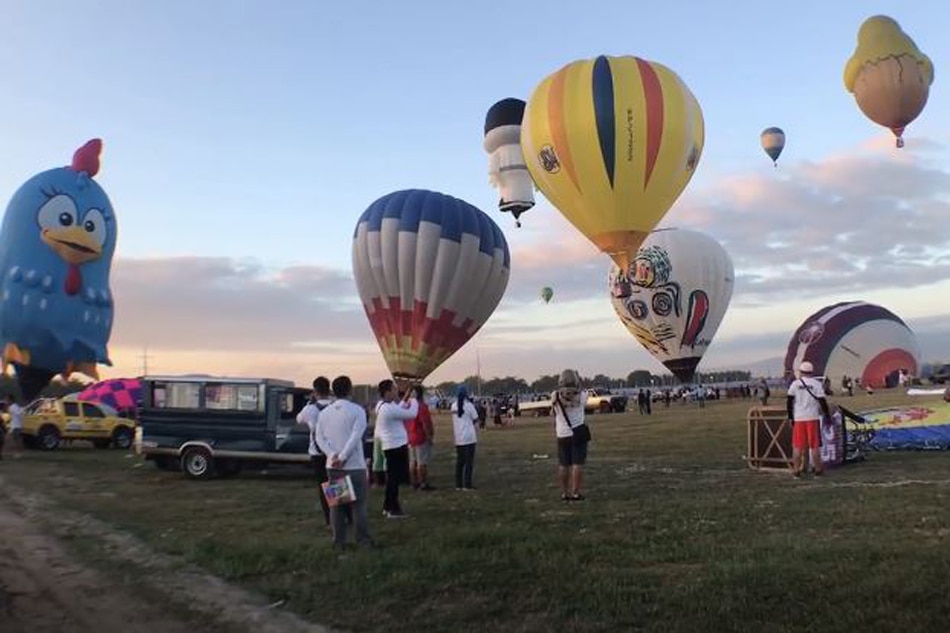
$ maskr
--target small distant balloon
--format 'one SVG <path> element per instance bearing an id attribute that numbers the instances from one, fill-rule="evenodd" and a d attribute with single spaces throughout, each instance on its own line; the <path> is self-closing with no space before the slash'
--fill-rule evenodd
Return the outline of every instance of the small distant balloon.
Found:
<path id="1" fill-rule="evenodd" d="M 773 164 L 777 167 L 777 161 L 782 152 L 785 145 L 785 135 L 782 129 L 775 127 L 769 127 L 762 132 L 760 136 L 762 147 L 768 156 L 773 160 Z"/>
<path id="2" fill-rule="evenodd" d="M 540 293 L 541 299 L 547 304 L 552 300 L 554 293 L 552 287 L 543 287 Z"/>

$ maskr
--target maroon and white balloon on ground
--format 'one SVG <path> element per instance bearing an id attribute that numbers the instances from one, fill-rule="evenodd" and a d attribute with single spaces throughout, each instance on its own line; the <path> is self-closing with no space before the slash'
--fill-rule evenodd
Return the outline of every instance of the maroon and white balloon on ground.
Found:
<path id="1" fill-rule="evenodd" d="M 444 194 L 423 190 L 403 190 L 386 195 L 372 203 L 357 221 L 352 250 L 353 270 L 359 294 L 374 334 L 393 377 L 402 384 L 419 383 L 457 351 L 486 323 L 505 293 L 510 273 L 510 252 L 502 231 L 486 214 L 466 202 Z"/>
<path id="2" fill-rule="evenodd" d="M 685 384 L 692 381 L 697 367 L 719 327 L 731 300 L 734 283 L 734 270 L 730 256 L 716 240 L 705 234 L 687 229 L 669 228 L 652 231 L 631 259 L 630 269 L 623 271 L 615 264 L 610 269 L 608 284 L 612 303 L 618 317 L 633 336 L 654 356 Z"/>
<path id="3" fill-rule="evenodd" d="M 788 346 L 784 365 L 786 377 L 794 377 L 795 369 L 804 361 L 811 361 L 816 375 L 828 377 L 833 384 L 839 384 L 844 375 L 861 380 L 861 385 L 882 388 L 902 370 L 909 375 L 917 375 L 920 365 L 921 351 L 915 335 L 899 317 L 881 306 L 859 301 L 839 303 L 825 307 L 809 317 L 795 332 Z"/>

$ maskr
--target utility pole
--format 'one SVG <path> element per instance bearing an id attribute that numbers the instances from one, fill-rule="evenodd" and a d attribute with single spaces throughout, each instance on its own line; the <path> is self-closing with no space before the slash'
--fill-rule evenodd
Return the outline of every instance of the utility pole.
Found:
<path id="1" fill-rule="evenodd" d="M 481 398 L 481 376 L 480 353 L 480 349 L 476 346 L 476 356 L 477 366 L 476 370 L 477 384 L 477 397 Z"/>
<path id="2" fill-rule="evenodd" d="M 143 348 L 143 353 L 140 357 L 143 362 L 143 371 L 142 375 L 145 376 L 149 375 L 148 362 L 150 357 L 148 353 L 148 348 L 147 343 Z"/>

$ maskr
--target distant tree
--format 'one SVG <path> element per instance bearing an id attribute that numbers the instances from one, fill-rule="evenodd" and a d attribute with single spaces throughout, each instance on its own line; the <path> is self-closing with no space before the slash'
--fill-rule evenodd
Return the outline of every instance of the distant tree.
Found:
<path id="1" fill-rule="evenodd" d="M 589 382 L 590 386 L 601 387 L 611 387 L 615 385 L 617 381 L 604 374 L 596 374 Z"/>
<path id="2" fill-rule="evenodd" d="M 627 383 L 628 387 L 646 387 L 651 386 L 653 377 L 651 373 L 647 370 L 638 369 L 631 372 L 627 377 Z"/>
<path id="3" fill-rule="evenodd" d="M 555 375 L 542 376 L 531 383 L 530 388 L 531 391 L 539 393 L 549 393 L 557 389 L 559 376 L 555 374 Z"/>
<path id="4" fill-rule="evenodd" d="M 458 383 L 451 381 L 447 381 L 437 384 L 433 389 L 442 393 L 447 396 L 452 394 L 457 387 Z"/>

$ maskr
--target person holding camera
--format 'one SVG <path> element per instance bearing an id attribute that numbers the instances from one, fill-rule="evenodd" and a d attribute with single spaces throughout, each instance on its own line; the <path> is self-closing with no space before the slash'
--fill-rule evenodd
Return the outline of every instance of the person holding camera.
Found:
<path id="1" fill-rule="evenodd" d="M 561 501 L 581 501 L 585 499 L 582 492 L 583 478 L 583 467 L 586 462 L 588 444 L 591 438 L 590 433 L 585 421 L 585 406 L 588 396 L 587 391 L 580 388 L 580 378 L 575 370 L 563 370 L 559 378 L 559 388 L 552 395 L 552 407 L 555 418 L 555 428 L 557 440 L 559 465 L 558 470 L 562 492 Z"/>

